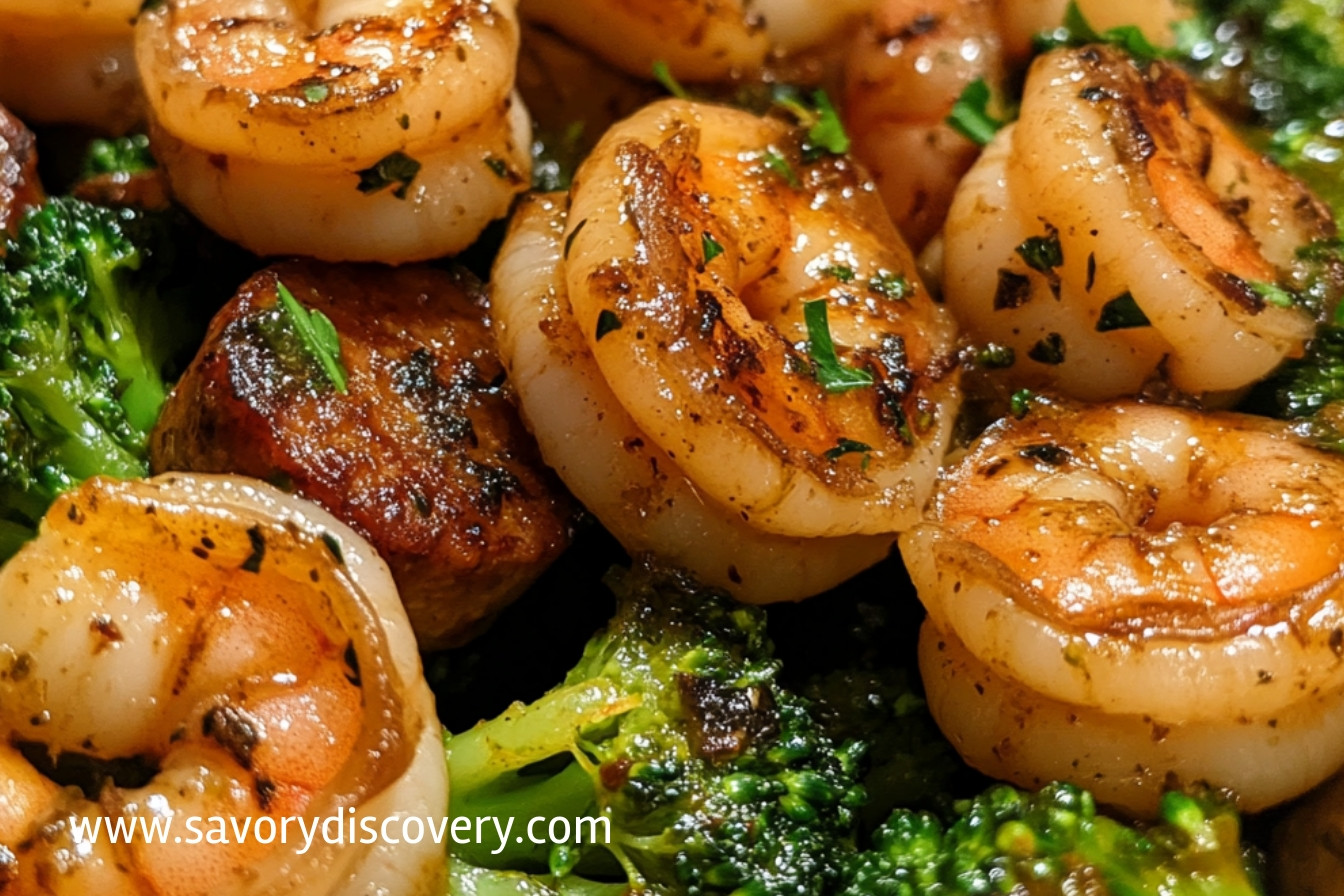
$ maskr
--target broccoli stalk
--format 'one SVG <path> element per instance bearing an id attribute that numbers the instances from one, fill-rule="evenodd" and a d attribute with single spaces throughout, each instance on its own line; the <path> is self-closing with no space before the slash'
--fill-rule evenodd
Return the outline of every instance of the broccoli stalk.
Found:
<path id="1" fill-rule="evenodd" d="M 1097 814 L 1091 794 L 1067 784 L 1052 784 L 1035 793 L 1024 793 L 1006 785 L 996 785 L 978 797 L 954 804 L 955 817 L 946 825 L 932 814 L 899 810 L 874 834 L 873 848 L 852 858 L 842 896 L 967 896 L 996 893 L 1064 894 L 1077 892 L 1121 896 L 1257 896 L 1261 891 L 1249 870 L 1241 848 L 1238 817 L 1232 806 L 1210 794 L 1167 793 L 1161 802 L 1161 822 L 1145 831 Z"/>
<path id="2" fill-rule="evenodd" d="M 453 819 L 491 816 L 514 819 L 511 837 L 454 847 L 451 865 L 456 887 L 486 896 L 501 892 L 598 894 L 634 888 L 684 893 L 811 896 L 835 891 L 852 844 L 855 810 L 865 798 L 856 778 L 860 746 L 835 744 L 823 731 L 808 702 L 780 686 L 762 610 L 737 605 L 672 574 L 644 570 L 616 578 L 617 611 L 607 628 L 593 639 L 562 684 L 530 705 L 516 704 L 499 717 L 447 739 Z M 529 818 L 593 819 L 594 827 L 565 843 L 535 846 L 524 833 Z"/>
<path id="3" fill-rule="evenodd" d="M 56 198 L 26 217 L 0 263 L 0 508 L 0 561 L 6 558 L 33 530 L 54 496 L 96 473 L 129 478 L 147 473 L 146 441 L 167 393 L 160 369 L 168 354 L 153 336 L 157 275 L 144 269 L 152 239 L 140 212 L 113 210 L 72 199 Z"/>

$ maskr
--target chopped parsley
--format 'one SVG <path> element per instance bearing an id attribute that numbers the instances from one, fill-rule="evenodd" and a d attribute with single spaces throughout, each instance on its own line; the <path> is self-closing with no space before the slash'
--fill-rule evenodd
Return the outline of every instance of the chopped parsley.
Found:
<path id="1" fill-rule="evenodd" d="M 788 161 L 783 155 L 772 148 L 768 148 L 762 154 L 762 160 L 765 166 L 780 177 L 791 187 L 796 189 L 801 187 L 801 182 Z"/>
<path id="2" fill-rule="evenodd" d="M 870 290 L 889 299 L 898 300 L 906 299 L 910 292 L 910 283 L 903 275 L 886 271 L 879 271 L 868 280 L 868 286 Z"/>
<path id="3" fill-rule="evenodd" d="M 835 447 L 824 452 L 824 458 L 833 463 L 839 460 L 842 456 L 852 453 L 866 453 L 872 450 L 871 446 L 861 442 L 845 438 L 839 438 Z"/>
<path id="4" fill-rule="evenodd" d="M 708 232 L 704 231 L 702 234 L 702 248 L 704 263 L 707 265 L 722 254 L 724 250 L 722 245 Z"/>
<path id="5" fill-rule="evenodd" d="M 303 86 L 302 90 L 303 96 L 308 103 L 319 103 L 327 99 L 330 94 L 330 89 L 326 84 L 320 83 L 314 83 Z"/>
<path id="6" fill-rule="evenodd" d="M 573 242 L 587 222 L 586 218 L 579 221 L 565 239 L 563 250 L 563 258 L 567 260 L 569 257 Z"/>
<path id="7" fill-rule="evenodd" d="M 1095 327 L 1096 332 L 1107 332 L 1115 330 L 1146 327 L 1152 325 L 1130 292 L 1125 292 L 1104 304 Z"/>
<path id="8" fill-rule="evenodd" d="M 1046 235 L 1029 237 L 1016 247 L 1015 251 L 1030 268 L 1043 274 L 1050 275 L 1063 264 L 1063 253 L 1057 230 L 1050 226 Z"/>
<path id="9" fill-rule="evenodd" d="M 874 379 L 870 372 L 846 365 L 839 360 L 834 345 L 829 326 L 827 302 L 823 299 L 803 303 L 804 316 L 809 338 L 808 353 L 814 365 L 816 378 L 828 392 L 838 393 L 873 385 Z"/>
<path id="10" fill-rule="evenodd" d="M 832 265 L 821 270 L 823 274 L 834 278 L 843 283 L 850 283 L 855 277 L 855 271 L 850 267 L 843 265 Z"/>
<path id="11" fill-rule="evenodd" d="M 1013 417 L 1017 419 L 1022 419 L 1028 412 L 1030 408 L 1030 404 L 1035 400 L 1035 394 L 1029 389 L 1021 389 L 1013 393 L 1010 399 L 1010 412 Z"/>
<path id="12" fill-rule="evenodd" d="M 1006 369 L 1014 366 L 1016 359 L 1015 352 L 1012 347 L 994 343 L 988 343 L 974 355 L 976 365 L 983 369 Z"/>
<path id="13" fill-rule="evenodd" d="M 1296 297 L 1290 292 L 1272 283 L 1257 281 L 1248 282 L 1251 289 L 1268 304 L 1282 308 L 1292 308 L 1298 304 Z"/>
<path id="14" fill-rule="evenodd" d="M 985 146 L 1005 123 L 989 114 L 988 108 L 991 97 L 991 91 L 987 82 L 982 78 L 978 78 L 966 86 L 958 97 L 945 120 L 948 125 L 963 136 L 980 146 Z"/>
<path id="15" fill-rule="evenodd" d="M 1090 43 L 1103 43 L 1117 46 L 1140 61 L 1151 61 L 1169 54 L 1154 46 L 1136 25 L 1118 26 L 1099 32 L 1089 23 L 1074 0 L 1070 0 L 1060 28 L 1037 37 L 1037 49 L 1042 52 L 1061 46 L 1079 46 Z"/>
<path id="16" fill-rule="evenodd" d="M 405 199 L 412 182 L 418 174 L 421 167 L 420 162 L 400 151 L 394 151 L 370 167 L 356 172 L 360 178 L 358 189 L 361 193 L 369 194 L 377 192 L 396 184 L 391 194 L 400 199 Z"/>
<path id="17" fill-rule="evenodd" d="M 803 149 L 804 160 L 814 161 L 825 154 L 843 155 L 849 151 L 851 143 L 838 113 L 825 91 L 819 89 L 812 92 L 810 101 L 803 98 L 796 87 L 781 85 L 775 89 L 773 96 L 774 103 L 789 112 L 801 126 L 807 128 Z"/>
<path id="18" fill-rule="evenodd" d="M 338 332 L 329 318 L 319 310 L 309 310 L 299 303 L 286 286 L 277 279 L 276 284 L 278 303 L 303 347 L 319 365 L 333 386 L 341 393 L 347 393 L 347 376 L 340 359 L 340 341 Z"/>
<path id="19" fill-rule="evenodd" d="M 1047 365 L 1059 365 L 1065 361 L 1065 347 L 1062 335 L 1057 332 L 1051 332 L 1043 339 L 1038 341 L 1028 353 L 1028 357 L 1039 363 Z"/>
<path id="20" fill-rule="evenodd" d="M 508 165 L 504 160 L 494 156 L 487 156 L 484 160 L 485 165 L 498 177 L 504 180 L 507 176 L 508 170 Z"/>
<path id="21" fill-rule="evenodd" d="M 689 99 L 689 94 L 673 75 L 666 61 L 661 59 L 655 61 L 652 66 L 652 72 L 654 77 L 668 93 L 677 98 L 682 99 Z"/>
<path id="22" fill-rule="evenodd" d="M 608 309 L 603 309 L 598 315 L 595 332 L 596 340 L 600 340 L 605 336 L 614 331 L 621 329 L 623 325 L 621 320 L 616 313 Z"/>

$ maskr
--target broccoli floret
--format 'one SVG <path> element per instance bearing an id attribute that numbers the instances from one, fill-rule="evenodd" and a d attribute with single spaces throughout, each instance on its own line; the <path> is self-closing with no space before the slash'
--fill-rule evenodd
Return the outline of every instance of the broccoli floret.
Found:
<path id="1" fill-rule="evenodd" d="M 1035 895 L 1076 893 L 1121 896 L 1251 896 L 1262 892 L 1241 847 L 1239 818 L 1232 806 L 1213 794 L 1166 793 L 1161 803 L 1161 823 L 1144 830 L 1098 815 L 1090 793 L 1058 782 L 1032 794 L 997 784 L 977 798 L 955 803 L 954 816 L 946 823 L 930 813 L 899 810 L 875 833 L 873 848 L 852 858 L 842 896 L 979 896 L 983 894 L 1029 893 Z"/>
<path id="2" fill-rule="evenodd" d="M 148 137 L 143 134 L 134 134 L 116 138 L 92 140 L 88 147 L 81 168 L 81 180 L 104 175 L 118 175 L 129 176 L 155 170 L 157 164 L 150 150 Z"/>
<path id="3" fill-rule="evenodd" d="M 865 796 L 857 783 L 858 743 L 838 745 L 824 733 L 808 701 L 782 687 L 761 609 L 739 606 L 674 574 L 642 570 L 613 579 L 618 601 L 614 619 L 590 643 L 562 684 L 530 705 L 516 704 L 499 717 L 448 739 L 453 818 L 513 818 L 512 836 L 453 848 L 454 874 L 462 879 L 489 870 L 539 876 L 484 876 L 493 885 L 587 887 L 615 879 L 621 886 L 691 894 L 737 893 L 743 896 L 810 896 L 834 891 L 851 846 L 856 810 Z M 536 846 L 523 835 L 529 818 L 592 818 L 596 827 L 568 843 Z"/>
<path id="4" fill-rule="evenodd" d="M 56 494 L 97 473 L 129 478 L 147 473 L 146 441 L 166 394 L 160 366 L 171 352 L 171 337 L 155 333 L 157 264 L 151 263 L 152 246 L 167 243 L 137 211 L 109 209 L 68 198 L 56 198 L 26 216 L 0 263 L 0 509 L 0 561 L 7 557 L 30 534 Z"/>

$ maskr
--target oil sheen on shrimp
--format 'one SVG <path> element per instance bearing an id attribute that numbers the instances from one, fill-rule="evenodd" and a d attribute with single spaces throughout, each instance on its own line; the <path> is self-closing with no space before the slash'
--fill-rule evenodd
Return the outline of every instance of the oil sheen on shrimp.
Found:
<path id="1" fill-rule="evenodd" d="M 1236 790 L 1246 810 L 1260 810 L 1305 792 L 1344 764 L 1344 666 L 1339 660 L 1344 627 L 1344 458 L 1308 446 L 1280 424 L 1260 418 L 1129 403 L 1083 408 L 1037 400 L 1023 418 L 995 423 L 944 477 L 926 523 L 901 536 L 900 550 L 929 615 L 921 636 L 920 663 L 933 715 L 968 762 L 989 774 L 1029 786 L 1066 778 L 1094 791 L 1099 801 L 1150 813 L 1164 787 L 1199 782 Z"/>
<path id="2" fill-rule="evenodd" d="M 1017 361 L 1007 374 L 1018 384 L 1055 389 L 1089 400 L 1136 394 L 1148 381 L 1160 378 L 1180 392 L 1212 398 L 1257 382 L 1287 357 L 1297 356 L 1314 331 L 1313 313 L 1287 299 L 1288 292 L 1319 289 L 1329 302 L 1337 301 L 1344 279 L 1335 267 L 1305 261 L 1297 250 L 1337 232 L 1330 212 L 1304 185 L 1246 146 L 1203 102 L 1186 76 L 1166 63 L 1137 64 L 1112 47 L 1055 50 L 1035 60 L 1028 76 L 1019 121 L 998 133 L 958 189 L 946 223 L 942 282 L 946 303 L 974 338 L 1013 347 Z"/>
<path id="3" fill-rule="evenodd" d="M 873 174 L 887 208 L 900 231 L 916 250 L 926 244 L 942 225 L 958 181 L 974 162 L 980 148 L 945 122 L 955 102 L 969 84 L 978 79 L 998 85 L 1004 79 L 992 0 L 881 0 L 853 39 L 845 63 L 844 119 L 857 156 Z"/>
<path id="4" fill-rule="evenodd" d="M 323 259 L 398 262 L 442 256 L 466 248 L 492 219 L 503 216 L 530 177 L 530 127 L 526 111 L 512 92 L 519 33 L 512 0 L 378 0 L 298 3 L 287 0 L 168 0 L 140 15 L 135 48 L 155 122 L 155 148 L 178 198 L 213 229 L 261 254 L 301 254 Z"/>
<path id="5" fill-rule="evenodd" d="M 633 0 L 522 0 L 519 11 L 525 19 L 550 27 L 622 70 L 639 77 L 651 77 L 655 63 L 663 63 L 677 79 L 696 82 L 717 81 L 756 74 L 772 51 L 791 52 L 824 42 L 873 4 L 872 0 Z"/>
<path id="6" fill-rule="evenodd" d="M 133 52 L 133 24 L 142 0 L 0 0 L 0 102 L 31 123 L 59 123 L 88 125 L 102 130 L 121 131 L 135 124 L 144 107 Z"/>
<path id="7" fill-rule="evenodd" d="M 828 589 L 884 558 L 892 545 L 892 536 L 851 536 L 835 538 L 798 538 L 761 532 L 718 503 L 705 501 L 673 460 L 640 430 L 609 389 L 571 313 L 561 265 L 567 201 L 565 194 L 545 194 L 525 199 L 515 211 L 492 276 L 492 318 L 500 351 L 520 399 L 521 408 L 545 458 L 571 490 L 631 554 L 651 553 L 694 574 L 701 581 L 724 589 L 745 602 L 764 603 L 804 598 Z"/>
<path id="8" fill-rule="evenodd" d="M 393 825 L 410 815 L 441 817 L 447 802 L 447 783 L 433 698 L 422 677 L 416 645 L 386 567 L 362 539 L 319 508 L 250 479 L 173 475 L 145 481 L 92 480 L 55 501 L 37 537 L 0 570 L 0 849 L 0 889 L 8 896 L 24 894 L 370 894 L 428 894 L 442 892 L 443 854 L 436 844 L 310 844 L 291 825 L 285 845 L 266 826 L 292 816 Z M 129 843 L 79 835 L 78 825 L 98 819 L 172 823 L 182 842 L 138 836 Z M 248 823 L 255 836 L 230 835 L 231 844 L 191 843 L 191 818 L 204 833 L 215 817 Z"/>
<path id="9" fill-rule="evenodd" d="M 802 131 L 788 124 L 726 107 L 670 100 L 651 105 L 608 131 L 575 176 L 564 246 L 565 281 L 573 314 L 607 384 L 637 427 L 671 458 L 701 493 L 763 531 L 806 537 L 890 533 L 914 523 L 930 491 L 960 400 L 952 321 L 931 299 L 870 184 L 845 156 L 804 154 Z"/>

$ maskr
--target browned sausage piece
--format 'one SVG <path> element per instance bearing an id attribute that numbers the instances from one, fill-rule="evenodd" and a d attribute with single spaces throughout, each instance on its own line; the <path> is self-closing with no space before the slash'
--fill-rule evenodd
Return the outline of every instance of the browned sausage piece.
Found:
<path id="1" fill-rule="evenodd" d="M 151 439 L 152 469 L 242 473 L 281 484 L 319 503 L 369 538 L 391 567 L 422 648 L 461 643 L 527 586 L 568 543 L 571 503 L 543 465 L 518 417 L 488 327 L 480 285 L 470 277 L 423 267 L 397 268 L 291 262 L 276 265 L 254 276 L 213 320 L 205 343 L 172 394 Z M 348 391 L 341 394 L 297 333 L 293 316 L 278 303 L 278 280 L 308 309 L 321 310 L 336 327 Z"/>
<path id="2" fill-rule="evenodd" d="M 19 119 L 0 106 L 0 230 L 13 234 L 19 220 L 28 208 L 41 205 L 46 198 L 38 177 L 36 144 L 34 136 Z M 0 254 L 3 254 L 3 246 L 0 240 Z"/>

